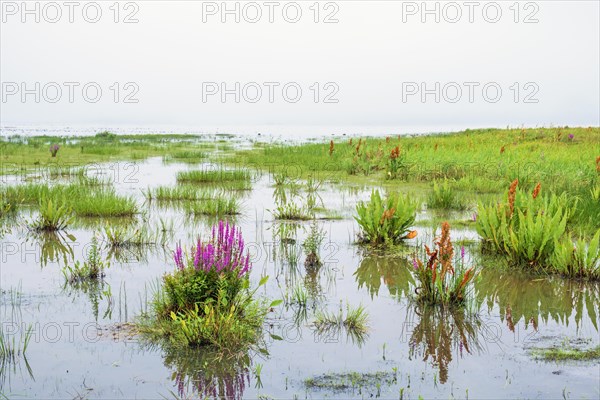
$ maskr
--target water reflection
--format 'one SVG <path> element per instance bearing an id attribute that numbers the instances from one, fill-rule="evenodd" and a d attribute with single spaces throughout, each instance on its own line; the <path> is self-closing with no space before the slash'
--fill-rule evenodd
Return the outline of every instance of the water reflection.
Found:
<path id="1" fill-rule="evenodd" d="M 411 287 L 414 287 L 414 280 L 411 271 L 410 263 L 406 257 L 395 257 L 379 255 L 368 255 L 363 258 L 358 268 L 354 273 L 359 289 L 365 286 L 368 290 L 372 298 L 378 295 L 382 282 L 387 286 L 390 295 L 397 297 L 406 297 L 410 295 L 411 291 Z"/>
<path id="2" fill-rule="evenodd" d="M 177 395 L 182 398 L 215 398 L 242 399 L 244 392 L 249 385 L 251 360 L 248 353 L 229 357 L 225 357 L 220 353 L 208 349 L 196 348 L 185 348 L 166 346 L 162 348 L 165 366 L 173 371 L 171 377 L 177 387 Z"/>
<path id="3" fill-rule="evenodd" d="M 479 336 L 482 323 L 478 317 L 463 310 L 455 310 L 451 311 L 438 307 L 429 307 L 425 309 L 411 308 L 405 327 L 411 334 L 409 342 L 410 349 L 409 354 L 410 360 L 417 356 L 426 362 L 430 360 L 433 365 L 439 368 L 439 379 L 442 384 L 448 381 L 448 367 L 453 358 L 453 354 L 461 358 L 476 351 L 480 352 L 482 348 Z"/>
<path id="4" fill-rule="evenodd" d="M 499 308 L 501 320 L 506 323 L 510 330 L 514 332 L 514 326 L 523 320 L 526 327 L 531 324 L 536 330 L 540 319 L 546 324 L 550 319 L 560 324 L 568 325 L 569 319 L 573 316 L 578 331 L 583 321 L 588 319 L 598 331 L 598 314 L 600 302 L 600 288 L 598 284 L 552 277 L 534 277 L 514 271 L 500 271 L 489 268 L 484 271 L 475 286 L 477 304 L 486 304 L 489 312 L 496 304 Z"/>
<path id="5" fill-rule="evenodd" d="M 74 260 L 74 253 L 73 246 L 76 242 L 76 237 L 66 232 L 40 232 L 30 231 L 26 239 L 27 241 L 31 241 L 35 246 L 39 246 L 40 252 L 40 258 L 41 266 L 43 267 L 50 263 L 63 263 L 63 265 L 67 265 Z"/>

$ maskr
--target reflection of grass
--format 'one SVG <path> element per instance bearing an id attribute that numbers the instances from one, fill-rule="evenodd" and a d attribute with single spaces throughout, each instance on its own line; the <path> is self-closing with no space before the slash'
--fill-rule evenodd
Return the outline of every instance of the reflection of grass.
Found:
<path id="1" fill-rule="evenodd" d="M 337 314 L 324 311 L 316 312 L 316 321 L 313 323 L 317 334 L 329 338 L 337 338 L 343 329 L 350 338 L 360 346 L 368 336 L 368 314 L 365 308 L 361 305 L 355 308 L 351 308 L 348 304 L 345 317 L 341 308 Z"/>

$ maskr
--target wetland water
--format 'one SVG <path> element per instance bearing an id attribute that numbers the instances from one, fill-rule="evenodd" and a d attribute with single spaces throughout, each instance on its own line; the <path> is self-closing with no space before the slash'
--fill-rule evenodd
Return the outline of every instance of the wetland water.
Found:
<path id="1" fill-rule="evenodd" d="M 242 213 L 234 219 L 251 251 L 253 265 L 251 280 L 255 286 L 263 274 L 271 277 L 258 293 L 271 299 L 287 300 L 269 314 L 266 338 L 268 355 L 257 351 L 236 362 L 221 362 L 199 350 L 184 352 L 142 344 L 128 325 L 148 306 L 154 285 L 163 274 L 175 269 L 171 254 L 177 243 L 192 244 L 199 234 L 207 235 L 215 218 L 190 218 L 178 205 L 145 201 L 142 190 L 160 185 L 176 185 L 176 172 L 187 169 L 198 169 L 201 165 L 166 163 L 159 157 L 136 163 L 136 172 L 129 180 L 114 179 L 116 192 L 134 196 L 143 212 L 133 221 L 78 220 L 65 232 L 54 235 L 35 235 L 26 228 L 26 222 L 36 215 L 25 207 L 2 227 L 1 300 L 0 311 L 4 338 L 18 340 L 30 326 L 33 333 L 25 356 L 2 364 L 0 392 L 8 397 L 81 398 L 144 398 L 222 396 L 237 398 L 327 398 L 402 398 L 563 398 L 599 398 L 599 362 L 544 362 L 532 357 L 532 348 L 566 345 L 592 347 L 600 344 L 598 330 L 599 286 L 556 278 L 523 276 L 487 268 L 476 283 L 472 311 L 455 313 L 425 312 L 411 304 L 412 280 L 406 256 L 412 248 L 385 255 L 365 252 L 354 243 L 358 227 L 352 216 L 357 201 L 367 199 L 371 189 L 324 183 L 318 191 L 324 209 L 335 211 L 336 218 L 297 222 L 275 221 L 269 210 L 275 208 L 273 178 L 265 173 L 254 178 L 252 190 L 235 192 L 241 199 Z M 63 266 L 82 259 L 93 235 L 108 224 L 146 224 L 156 230 L 161 221 L 173 221 L 163 245 L 103 253 L 111 262 L 102 287 L 86 292 L 64 287 Z M 342 328 L 318 333 L 312 323 L 320 310 L 336 311 L 363 304 L 369 317 L 368 335 L 357 335 Z M 320 255 L 324 264 L 317 270 L 305 268 L 302 243 L 313 229 L 323 233 Z M 480 266 L 494 263 L 481 258 L 474 229 L 452 229 L 453 241 L 465 240 L 467 262 Z M 306 308 L 292 301 L 292 291 L 301 286 L 307 294 Z M 417 227 L 419 240 L 432 240 L 432 228 Z M 417 219 L 430 218 L 424 210 Z"/>

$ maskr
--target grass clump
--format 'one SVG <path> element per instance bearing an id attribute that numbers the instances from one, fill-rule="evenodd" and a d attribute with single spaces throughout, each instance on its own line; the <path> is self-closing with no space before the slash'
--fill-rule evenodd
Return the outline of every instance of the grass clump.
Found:
<path id="1" fill-rule="evenodd" d="M 408 230 L 414 224 L 415 220 L 418 203 L 412 200 L 407 196 L 402 196 L 394 193 L 383 200 L 378 190 L 374 190 L 371 194 L 369 202 L 359 202 L 356 208 L 358 216 L 354 217 L 361 229 L 359 236 L 361 242 L 373 245 L 389 245 L 396 244 L 406 239 L 414 238 L 417 232 Z"/>
<path id="2" fill-rule="evenodd" d="M 347 304 L 345 317 L 344 315 L 341 306 L 337 314 L 325 311 L 321 311 L 316 314 L 316 320 L 314 323 L 317 333 L 321 334 L 328 333 L 334 334 L 338 332 L 343 328 L 353 338 L 357 338 L 360 344 L 368 334 L 368 314 L 362 304 L 355 308 L 353 308 Z"/>
<path id="3" fill-rule="evenodd" d="M 222 169 L 214 170 L 200 170 L 180 171 L 177 175 L 177 183 L 216 183 L 240 181 L 249 183 L 251 179 L 251 175 L 249 171 L 236 169 L 232 170 L 228 170 Z"/>
<path id="4" fill-rule="evenodd" d="M 192 202 L 184 204 L 184 208 L 187 213 L 198 216 L 199 215 L 215 216 L 236 215 L 240 214 L 240 202 L 235 198 L 216 197 L 207 199 L 197 202 Z"/>
<path id="5" fill-rule="evenodd" d="M 260 339 L 264 320 L 269 309 L 267 305 L 253 298 L 257 289 L 250 290 L 248 277 L 251 267 L 249 254 L 245 252 L 241 231 L 234 226 L 220 221 L 218 226 L 213 227 L 211 238 L 205 242 L 199 239 L 189 254 L 185 253 L 181 246 L 177 246 L 173 256 L 177 268 L 175 272 L 164 276 L 162 284 L 153 302 L 152 314 L 147 316 L 142 325 L 142 331 L 154 338 L 167 339 L 170 343 L 187 346 L 210 346 L 226 352 L 234 352 L 238 349 L 245 349 L 257 343 Z M 259 287 L 266 283 L 266 277 L 259 282 Z M 269 306 L 278 305 L 277 300 Z"/>
<path id="6" fill-rule="evenodd" d="M 426 245 L 425 248 L 427 259 L 423 261 L 417 258 L 413 262 L 415 279 L 417 286 L 415 290 L 417 302 L 428 305 L 440 305 L 444 307 L 461 306 L 465 303 L 471 285 L 476 275 L 474 268 L 464 269 L 464 248 L 461 248 L 460 260 L 456 260 L 454 256 L 454 249 L 450 237 L 450 226 L 446 221 L 442 225 L 442 231 L 440 236 L 435 242 L 435 247 L 432 252 Z"/>
<path id="7" fill-rule="evenodd" d="M 435 209 L 447 209 L 462 210 L 466 209 L 466 204 L 462 198 L 458 195 L 450 185 L 447 179 L 444 179 L 443 182 L 434 181 L 432 190 L 429 194 L 427 202 L 428 208 Z"/>
<path id="8" fill-rule="evenodd" d="M 73 218 L 71 209 L 64 200 L 60 201 L 57 199 L 42 197 L 39 202 L 39 215 L 37 220 L 33 221 L 30 225 L 32 229 L 39 232 L 43 231 L 47 232 L 64 230 L 72 222 Z"/>
<path id="9" fill-rule="evenodd" d="M 130 197 L 118 196 L 113 190 L 101 189 L 88 194 L 83 194 L 78 198 L 72 200 L 72 208 L 76 215 L 83 217 L 131 217 L 138 213 L 138 208 L 134 199 Z"/>
<path id="10" fill-rule="evenodd" d="M 208 199 L 214 197 L 214 193 L 211 191 L 192 186 L 178 186 L 172 187 L 164 186 L 160 186 L 152 189 L 149 188 L 143 193 L 147 200 L 151 201 L 155 200 L 168 202 L 175 201 L 195 201 Z"/>

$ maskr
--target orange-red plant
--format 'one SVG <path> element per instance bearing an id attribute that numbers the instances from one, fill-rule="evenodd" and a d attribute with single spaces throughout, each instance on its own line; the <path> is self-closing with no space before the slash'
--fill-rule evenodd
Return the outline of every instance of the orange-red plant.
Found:
<path id="1" fill-rule="evenodd" d="M 334 144 L 333 140 L 330 141 L 329 150 L 329 156 L 331 157 L 333 153 L 334 149 Z"/>
<path id="2" fill-rule="evenodd" d="M 538 183 L 534 189 L 532 195 L 533 199 L 536 199 L 538 196 L 540 192 L 541 188 L 541 183 L 538 182 Z"/>

